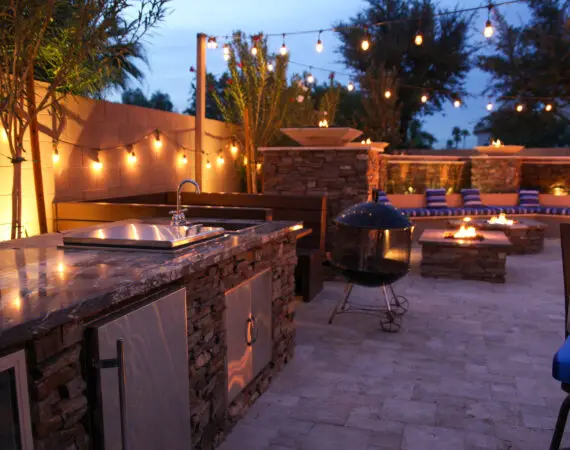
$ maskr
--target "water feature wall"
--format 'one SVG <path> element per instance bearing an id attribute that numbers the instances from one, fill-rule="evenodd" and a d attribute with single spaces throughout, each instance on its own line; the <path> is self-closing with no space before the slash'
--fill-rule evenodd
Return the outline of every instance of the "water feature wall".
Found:
<path id="1" fill-rule="evenodd" d="M 388 157 L 385 162 L 386 166 L 386 180 L 384 184 L 387 193 L 394 194 L 423 194 L 428 188 L 444 188 L 449 193 L 459 192 L 460 189 L 469 186 L 469 166 L 468 161 L 456 159 L 437 159 L 398 157 Z"/>

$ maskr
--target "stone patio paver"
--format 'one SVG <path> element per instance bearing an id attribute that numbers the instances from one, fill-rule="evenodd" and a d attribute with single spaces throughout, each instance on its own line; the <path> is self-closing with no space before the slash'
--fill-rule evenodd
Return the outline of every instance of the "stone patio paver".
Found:
<path id="1" fill-rule="evenodd" d="M 343 283 L 327 282 L 324 290 L 311 304 L 299 304 L 297 313 L 298 335 L 295 357 L 233 430 L 221 450 L 535 450 L 548 448 L 558 408 L 565 395 L 551 376 L 552 354 L 563 341 L 563 288 L 559 240 L 548 240 L 543 255 L 508 256 L 506 285 L 495 285 L 482 282 L 420 278 L 418 268 L 418 251 L 414 250 L 412 274 L 396 284 L 396 291 L 410 298 L 410 308 L 399 334 L 381 333 L 375 317 L 356 315 L 338 316 L 333 325 L 327 323 L 328 314 L 342 294 Z M 356 287 L 353 294 L 360 302 L 369 302 L 379 295 L 379 291 Z"/>

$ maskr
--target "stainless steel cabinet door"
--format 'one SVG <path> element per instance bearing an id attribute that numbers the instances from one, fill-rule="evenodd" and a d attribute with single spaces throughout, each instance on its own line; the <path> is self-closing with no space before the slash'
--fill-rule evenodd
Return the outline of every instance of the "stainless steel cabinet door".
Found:
<path id="1" fill-rule="evenodd" d="M 247 282 L 225 293 L 226 310 L 225 313 L 225 321 L 227 341 L 227 355 L 228 393 L 228 404 L 232 402 L 235 398 L 245 387 L 252 380 L 252 348 L 251 344 L 253 331 L 251 317 L 251 291 L 250 284 Z"/>
<path id="2" fill-rule="evenodd" d="M 189 380 L 187 347 L 187 323 L 185 289 L 181 289 L 107 322 L 95 325 L 96 329 L 99 356 L 100 360 L 117 358 L 117 341 L 122 339 L 124 348 L 125 374 L 126 442 L 128 450 L 153 450 L 160 449 L 179 450 L 191 448 L 190 435 Z M 118 369 L 108 368 L 100 370 L 104 446 L 105 450 L 121 450 L 121 423 Z"/>
<path id="3" fill-rule="evenodd" d="M 270 270 L 268 270 L 251 279 L 252 313 L 254 323 L 253 366 L 253 378 L 270 362 L 272 354 L 272 275 Z"/>

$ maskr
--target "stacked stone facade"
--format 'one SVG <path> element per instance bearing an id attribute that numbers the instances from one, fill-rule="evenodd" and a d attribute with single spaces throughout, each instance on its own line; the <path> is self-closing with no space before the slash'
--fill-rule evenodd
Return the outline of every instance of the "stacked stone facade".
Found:
<path id="1" fill-rule="evenodd" d="M 522 173 L 521 186 L 524 188 L 530 188 L 537 189 L 542 193 L 550 193 L 554 187 L 560 187 L 567 190 L 570 189 L 570 163 L 538 163 L 530 162 L 523 162 L 521 171 Z"/>
<path id="2" fill-rule="evenodd" d="M 275 374 L 293 357 L 295 341 L 294 314 L 294 272 L 297 260 L 295 238 L 289 236 L 260 246 L 174 282 L 172 288 L 183 285 L 187 288 L 188 326 L 188 342 L 192 448 L 203 450 L 213 449 L 221 442 L 231 427 L 267 388 Z M 86 392 L 89 382 L 85 369 L 87 348 L 84 337 L 85 323 L 75 322 L 53 329 L 26 344 L 33 436 L 36 450 L 80 450 L 93 448 L 94 440 L 90 426 L 90 413 L 95 406 L 89 402 Z M 271 361 L 232 403 L 227 406 L 226 337 L 224 316 L 226 291 L 266 269 L 272 269 L 272 310 L 273 348 Z"/>
<path id="3" fill-rule="evenodd" d="M 521 185 L 521 159 L 516 157 L 495 157 L 497 156 L 487 157 L 482 156 L 471 158 L 471 186 L 478 189 L 483 193 L 508 193 L 517 192 Z"/>
<path id="4" fill-rule="evenodd" d="M 362 149 L 305 149 L 297 150 L 293 149 L 271 150 L 264 152 L 263 180 L 263 192 L 267 194 L 316 195 L 327 195 L 327 205 L 329 230 L 331 229 L 332 219 L 348 207 L 360 202 L 365 201 L 370 197 L 372 189 L 378 188 L 384 182 L 380 179 L 381 169 L 381 156 L 379 152 L 366 147 Z"/>

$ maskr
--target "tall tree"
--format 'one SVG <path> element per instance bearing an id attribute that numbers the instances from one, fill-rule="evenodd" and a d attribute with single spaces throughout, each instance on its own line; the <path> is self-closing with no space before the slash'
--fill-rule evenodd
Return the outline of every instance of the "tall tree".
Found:
<path id="1" fill-rule="evenodd" d="M 216 101 L 215 96 L 222 99 L 224 91 L 228 85 L 229 75 L 226 71 L 220 77 L 216 77 L 214 74 L 208 73 L 206 75 L 206 87 L 205 116 L 210 119 L 219 120 L 224 120 L 222 113 Z M 194 82 L 192 85 L 190 100 L 190 105 L 184 111 L 185 114 L 194 115 L 196 114 L 196 86 Z"/>
<path id="2" fill-rule="evenodd" d="M 518 25 L 510 25 L 501 14 L 496 13 L 497 31 L 492 53 L 480 56 L 477 61 L 479 67 L 491 75 L 491 83 L 487 93 L 499 99 L 498 108 L 477 124 L 476 129 L 484 129 L 505 142 L 530 146 L 570 146 L 570 128 L 565 110 L 570 96 L 570 15 L 569 2 L 565 0 L 529 0 L 527 3 L 531 11 L 529 22 Z M 516 112 L 514 106 L 519 103 L 525 104 L 522 112 Z M 550 104 L 552 108 L 547 112 L 544 107 Z"/>
<path id="3" fill-rule="evenodd" d="M 22 233 L 21 218 L 22 214 L 21 195 L 21 163 L 25 160 L 24 137 L 26 132 L 30 131 L 30 143 L 41 232 L 42 219 L 45 215 L 37 119 L 38 113 L 48 108 L 58 111 L 57 105 L 66 92 L 100 92 L 116 74 L 116 61 L 122 56 L 113 50 L 131 45 L 138 45 L 151 28 L 164 18 L 167 0 L 142 0 L 135 5 L 121 0 L 75 0 L 70 10 L 70 0 L 11 0 L 0 3 L 0 121 L 7 137 L 10 151 L 10 159 L 14 168 L 12 195 L 12 238 L 20 238 Z M 47 84 L 36 91 L 35 86 L 35 71 L 46 76 Z M 116 43 L 117 47 L 109 46 L 110 42 Z"/>
<path id="4" fill-rule="evenodd" d="M 470 132 L 466 129 L 462 129 L 461 132 L 461 136 L 463 140 L 463 147 L 466 148 L 466 138 L 470 136 Z"/>
<path id="5" fill-rule="evenodd" d="M 222 96 L 213 95 L 225 121 L 238 125 L 236 136 L 244 151 L 248 192 L 256 193 L 258 189 L 256 168 L 258 147 L 269 145 L 275 140 L 296 98 L 300 93 L 300 86 L 296 83 L 289 86 L 287 80 L 288 57 L 280 55 L 276 56 L 268 53 L 267 46 L 267 39 L 261 35 L 254 36 L 251 40 L 242 32 L 236 32 L 229 46 L 230 56 L 228 62 L 229 79 Z M 256 48 L 255 56 L 251 51 L 252 46 Z M 271 71 L 267 64 L 271 64 Z"/>
<path id="6" fill-rule="evenodd" d="M 467 43 L 468 29 L 472 16 L 453 14 L 436 17 L 440 11 L 433 0 L 367 0 L 369 5 L 363 12 L 338 26 L 352 26 L 338 30 L 342 44 L 340 51 L 343 61 L 354 73 L 364 88 L 364 96 L 370 95 L 370 91 L 364 87 L 375 84 L 380 92 L 388 89 L 377 76 L 380 70 L 394 75 L 396 84 L 396 91 L 392 97 L 392 114 L 398 115 L 400 141 L 404 141 L 411 122 L 419 114 L 432 114 L 441 110 L 443 103 L 462 95 L 465 78 L 471 67 L 472 50 Z M 360 46 L 362 39 L 368 32 L 371 38 L 369 51 L 363 51 Z M 402 21 L 388 26 L 370 26 L 376 22 L 390 20 Z M 376 118 L 368 110 L 363 121 L 369 121 L 373 129 Z M 423 43 L 420 47 L 414 44 L 415 35 L 419 33 L 423 36 Z M 430 101 L 423 103 L 420 97 L 427 92 Z M 425 91 L 410 88 L 410 86 L 423 87 Z M 407 20 L 421 17 L 421 21 Z"/>
<path id="7" fill-rule="evenodd" d="M 452 135 L 453 141 L 455 144 L 456 148 L 459 148 L 462 137 L 462 131 L 460 127 L 456 126 L 454 126 L 452 130 Z"/>
<path id="8" fill-rule="evenodd" d="M 409 132 L 407 145 L 409 148 L 424 149 L 432 149 L 437 140 L 432 134 L 422 129 L 423 124 L 419 119 L 415 119 L 410 123 Z"/>
<path id="9" fill-rule="evenodd" d="M 127 104 L 145 107 L 153 109 L 161 110 L 170 112 L 174 111 L 174 106 L 169 95 L 158 90 L 153 93 L 150 98 L 147 98 L 140 88 L 128 89 L 122 93 L 122 103 Z"/>

